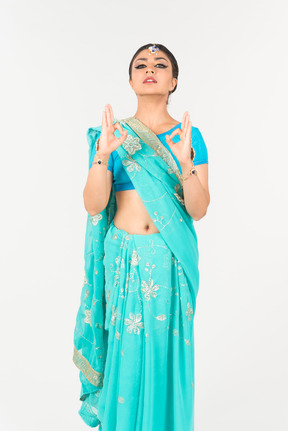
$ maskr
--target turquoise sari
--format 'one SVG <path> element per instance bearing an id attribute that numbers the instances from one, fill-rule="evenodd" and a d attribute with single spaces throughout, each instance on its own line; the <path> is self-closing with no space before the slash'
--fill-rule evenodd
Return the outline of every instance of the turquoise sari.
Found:
<path id="1" fill-rule="evenodd" d="M 134 116 L 118 122 L 128 133 L 126 140 L 117 150 L 123 166 L 159 232 L 151 235 L 130 235 L 115 226 L 113 221 L 117 208 L 113 184 L 108 204 L 102 212 L 94 216 L 87 215 L 84 257 L 84 280 L 74 334 L 74 348 L 73 361 L 80 371 L 81 392 L 79 397 L 82 402 L 79 413 L 85 423 L 91 427 L 99 426 L 99 431 L 145 431 L 167 431 L 177 429 L 194 430 L 194 348 L 193 325 L 199 286 L 198 253 L 198 243 L 192 217 L 188 214 L 184 204 L 182 178 L 175 160 L 153 132 Z M 128 286 L 135 282 L 141 284 L 142 289 L 128 290 L 137 293 L 138 302 L 149 308 L 150 315 L 143 308 L 143 315 L 138 311 L 126 308 L 125 296 Z M 93 147 L 101 133 L 101 126 L 88 129 L 87 136 L 89 147 L 89 165 Z M 120 369 L 120 360 L 129 352 L 130 358 L 121 376 L 111 373 Z M 151 268 L 157 269 L 158 284 L 151 285 L 151 277 L 145 281 L 144 277 Z M 143 411 L 144 382 L 152 406 Z M 160 302 L 173 305 L 175 313 L 161 312 Z M 149 327 L 155 336 L 153 350 L 148 350 Z M 116 346 L 114 342 L 124 342 L 124 330 L 127 344 Z M 149 361 L 144 355 L 144 349 L 150 352 Z M 169 304 L 173 291 L 176 297 Z M 115 135 L 120 138 L 120 132 L 116 129 Z M 124 397 L 125 387 L 130 388 Z M 124 277 L 129 272 L 131 280 Z M 161 300 L 156 307 L 156 297 Z"/>

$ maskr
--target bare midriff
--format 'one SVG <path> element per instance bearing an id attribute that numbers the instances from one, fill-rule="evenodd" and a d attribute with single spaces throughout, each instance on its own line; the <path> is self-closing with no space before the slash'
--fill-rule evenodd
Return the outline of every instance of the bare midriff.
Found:
<path id="1" fill-rule="evenodd" d="M 146 234 L 159 233 L 159 231 L 153 222 L 142 201 L 136 190 L 132 189 L 133 190 L 126 190 L 118 191 L 115 193 L 117 208 L 114 218 L 114 224 L 117 228 L 125 230 L 128 234 Z"/>
<path id="2" fill-rule="evenodd" d="M 159 231 L 152 220 L 136 190 L 132 189 L 133 190 L 126 190 L 118 191 L 115 193 L 117 208 L 114 218 L 114 224 L 117 228 L 122 229 L 131 234 L 146 234 L 159 233 Z M 175 121 L 164 124 L 158 130 L 153 132 L 156 134 L 161 134 L 179 124 L 181 122 L 173 120 Z"/>

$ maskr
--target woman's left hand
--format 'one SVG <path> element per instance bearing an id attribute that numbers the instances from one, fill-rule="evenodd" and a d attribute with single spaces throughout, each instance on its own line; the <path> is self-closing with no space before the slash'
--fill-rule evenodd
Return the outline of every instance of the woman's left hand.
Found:
<path id="1" fill-rule="evenodd" d="M 186 164 L 190 162 L 191 158 L 191 147 L 192 143 L 191 140 L 192 123 L 190 120 L 190 116 L 187 110 L 183 116 L 182 129 L 178 128 L 173 131 L 170 135 L 166 135 L 166 141 L 170 148 L 173 153 L 179 162 L 180 165 Z M 177 133 L 180 137 L 180 141 L 176 143 L 171 140 Z"/>

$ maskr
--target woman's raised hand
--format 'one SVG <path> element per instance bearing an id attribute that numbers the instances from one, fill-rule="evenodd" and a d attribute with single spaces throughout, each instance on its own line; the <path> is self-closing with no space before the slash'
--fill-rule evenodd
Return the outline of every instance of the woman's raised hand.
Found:
<path id="1" fill-rule="evenodd" d="M 102 155 L 109 155 L 124 142 L 127 137 L 127 130 L 123 130 L 123 129 L 119 122 L 113 124 L 114 118 L 112 109 L 111 105 L 107 104 L 104 109 L 102 117 L 102 127 L 100 139 L 99 144 L 99 148 L 98 153 Z M 121 135 L 118 139 L 114 134 L 114 130 L 118 129 Z"/>
<path id="2" fill-rule="evenodd" d="M 171 150 L 180 163 L 185 164 L 191 160 L 191 146 L 192 144 L 191 139 L 192 123 L 190 120 L 190 116 L 187 110 L 183 116 L 182 129 L 178 128 L 172 132 L 170 136 L 166 134 L 166 143 L 170 146 Z M 176 143 L 171 140 L 177 133 L 180 137 L 180 141 Z"/>

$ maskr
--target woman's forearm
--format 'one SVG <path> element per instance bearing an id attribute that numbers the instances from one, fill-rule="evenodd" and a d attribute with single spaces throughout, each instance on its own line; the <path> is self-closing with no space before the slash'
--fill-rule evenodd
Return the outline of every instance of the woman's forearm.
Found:
<path id="1" fill-rule="evenodd" d="M 84 205 L 87 212 L 92 216 L 100 213 L 104 209 L 106 205 L 107 193 L 107 166 L 103 164 L 92 164 L 92 165 L 89 171 L 87 181 L 83 193 Z M 101 158 L 104 161 L 108 163 L 109 155 L 101 156 Z M 93 159 L 98 160 L 99 153 L 98 156 Z"/>
<path id="2" fill-rule="evenodd" d="M 209 203 L 209 198 L 206 191 L 202 185 L 198 175 L 192 173 L 183 183 L 183 190 L 185 206 L 187 211 L 191 217 L 195 220 L 199 220 L 206 214 Z M 190 161 L 189 163 L 181 165 L 182 173 L 185 178 L 193 165 Z M 194 167 L 197 169 L 197 166 Z"/>

